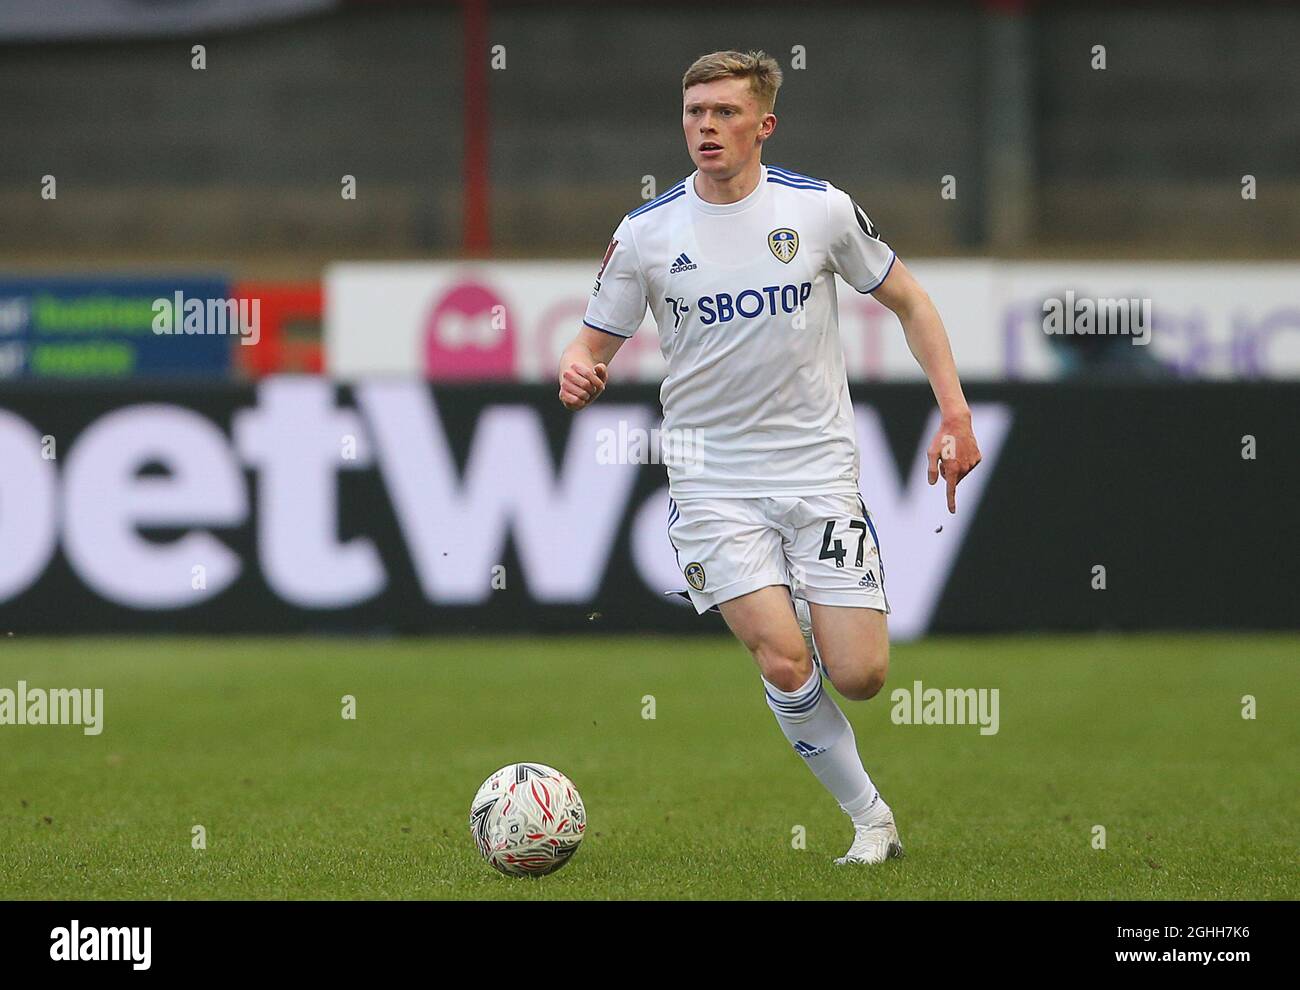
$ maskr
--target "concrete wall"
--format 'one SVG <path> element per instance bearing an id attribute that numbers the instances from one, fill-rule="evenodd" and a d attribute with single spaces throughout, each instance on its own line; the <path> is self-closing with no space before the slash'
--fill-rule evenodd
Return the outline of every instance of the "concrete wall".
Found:
<path id="1" fill-rule="evenodd" d="M 905 254 L 972 253 L 1295 257 L 1300 243 L 1300 63 L 1290 45 L 1300 33 L 1300 10 L 1269 7 L 1049 8 L 1023 22 L 1023 100 L 1000 106 L 990 39 L 995 17 L 973 4 L 759 6 L 738 15 L 680 6 L 529 6 L 494 11 L 488 37 L 506 48 L 507 68 L 490 73 L 493 242 L 501 255 L 596 255 L 621 215 L 638 204 L 646 175 L 662 191 L 691 170 L 679 126 L 681 73 L 696 55 L 722 47 L 763 47 L 787 68 L 766 160 L 827 178 L 849 190 Z M 364 6 L 288 25 L 174 42 L 0 46 L 0 258 L 9 266 L 68 258 L 97 261 L 210 258 L 256 267 L 313 268 L 328 257 L 447 256 L 458 249 L 461 205 L 461 41 L 454 7 Z M 1007 110 L 1019 115 L 1028 186 L 1007 185 L 995 175 Z M 1028 210 L 1023 232 L 1008 244 L 990 242 L 991 219 L 1008 206 Z M 207 44 L 207 70 L 190 69 L 190 44 Z M 40 180 L 49 173 L 58 179 L 58 200 L 41 201 Z M 1257 176 L 1259 200 L 1241 200 L 1241 176 Z M 355 203 L 338 196 L 344 173 L 359 180 Z M 939 197 L 943 175 L 957 178 L 957 200 Z M 1107 48 L 1107 69 L 1089 67 L 1096 43 Z M 807 69 L 789 68 L 795 45 L 806 51 Z"/>

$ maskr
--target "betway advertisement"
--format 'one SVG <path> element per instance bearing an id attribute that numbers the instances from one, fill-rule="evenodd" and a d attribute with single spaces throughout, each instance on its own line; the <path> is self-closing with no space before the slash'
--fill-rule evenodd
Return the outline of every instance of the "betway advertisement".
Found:
<path id="1" fill-rule="evenodd" d="M 668 500 L 664 467 L 652 455 L 660 414 L 653 386 L 620 386 L 577 415 L 562 409 L 549 386 L 434 386 L 415 380 L 368 380 L 345 388 L 315 376 L 279 376 L 250 387 L 91 384 L 61 389 L 22 382 L 0 393 L 0 633 L 190 631 L 203 633 L 350 631 L 392 632 L 593 630 L 722 631 L 718 615 L 699 616 L 671 592 L 686 587 L 666 534 Z M 1289 434 L 1300 393 L 1298 386 L 985 386 L 969 390 L 984 463 L 959 488 L 957 515 L 948 515 L 942 488 L 926 485 L 925 450 L 938 424 L 926 386 L 897 385 L 854 390 L 864 495 L 879 533 L 895 639 L 937 631 L 1123 628 L 1292 627 L 1293 555 L 1268 552 L 1291 519 L 1297 475 Z"/>
<path id="2" fill-rule="evenodd" d="M 1147 314 L 1142 334 L 1121 334 L 1110 326 L 1104 373 L 1177 379 L 1254 380 L 1300 379 L 1300 264 L 1010 262 L 994 260 L 906 260 L 935 301 L 948 329 L 959 368 L 967 381 L 1062 380 L 1079 372 L 1077 341 L 1099 339 L 1087 308 Z M 326 369 L 337 378 L 356 380 L 375 375 L 419 375 L 441 383 L 475 379 L 526 382 L 551 381 L 556 357 L 581 324 L 598 262 L 342 263 L 326 269 Z M 895 316 L 870 297 L 835 279 L 845 365 L 852 381 L 922 380 Z M 660 382 L 665 370 L 653 321 L 648 317 L 621 350 L 614 370 L 623 381 Z M 1070 300 L 1070 327 L 1052 327 L 1052 307 Z"/>

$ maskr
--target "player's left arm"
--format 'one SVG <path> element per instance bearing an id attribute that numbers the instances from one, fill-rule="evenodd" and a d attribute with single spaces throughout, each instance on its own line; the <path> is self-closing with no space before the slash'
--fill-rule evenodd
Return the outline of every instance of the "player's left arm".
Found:
<path id="1" fill-rule="evenodd" d="M 900 260 L 896 257 L 885 279 L 872 293 L 877 300 L 896 314 L 903 328 L 908 346 L 930 383 L 941 413 L 941 425 L 928 450 L 928 481 L 933 486 L 941 474 L 946 482 L 949 513 L 956 513 L 956 485 L 980 462 L 981 457 L 972 427 L 971 413 L 963 393 L 947 334 L 937 309 L 924 289 Z"/>

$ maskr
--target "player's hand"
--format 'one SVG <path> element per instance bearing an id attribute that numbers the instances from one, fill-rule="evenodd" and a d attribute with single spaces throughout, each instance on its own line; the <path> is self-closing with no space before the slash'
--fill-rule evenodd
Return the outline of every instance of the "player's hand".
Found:
<path id="1" fill-rule="evenodd" d="M 972 429 L 970 413 L 958 416 L 945 417 L 928 451 L 928 483 L 934 486 L 941 475 L 947 483 L 947 500 L 949 512 L 956 514 L 956 488 L 958 483 L 980 463 L 981 457 Z"/>
<path id="2" fill-rule="evenodd" d="M 593 401 L 604 391 L 608 377 L 608 370 L 605 363 L 599 362 L 591 368 L 575 362 L 570 364 L 563 372 L 560 378 L 559 399 L 568 410 L 575 411 L 581 409 Z"/>

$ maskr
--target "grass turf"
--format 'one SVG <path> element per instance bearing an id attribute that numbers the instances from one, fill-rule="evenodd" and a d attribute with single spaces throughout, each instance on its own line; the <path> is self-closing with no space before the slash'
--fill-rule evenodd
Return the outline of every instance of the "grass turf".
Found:
<path id="1" fill-rule="evenodd" d="M 0 640 L 0 687 L 103 687 L 105 731 L 91 738 L 74 726 L 0 726 L 0 898 L 1086 898 L 1297 898 L 1300 743 L 1296 636 L 1102 636 L 935 639 L 896 646 L 887 689 L 870 703 L 844 703 L 869 770 L 896 812 L 908 857 L 874 868 L 835 868 L 852 835 L 847 821 L 780 735 L 743 648 L 728 638 L 588 637 L 569 638 Z M 468 801 L 489 771 L 522 759 L 559 766 L 579 785 L 589 814 L 587 839 L 568 867 L 543 880 L 502 878 L 480 861 L 466 829 Z M 983 737 L 975 726 L 893 725 L 889 692 L 919 679 L 928 687 L 999 688 L 1000 732 Z M 195 824 L 207 829 L 207 850 L 190 848 Z M 1257 698 L 1258 718 L 1243 720 L 1241 698 Z M 355 695 L 357 718 L 343 720 L 341 697 Z M 1106 827 L 1106 850 L 1093 849 L 1093 826 Z M 806 831 L 806 850 L 791 847 L 796 825 Z M 646 694 L 654 696 L 655 718 L 643 718 Z"/>

